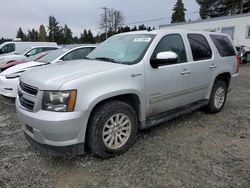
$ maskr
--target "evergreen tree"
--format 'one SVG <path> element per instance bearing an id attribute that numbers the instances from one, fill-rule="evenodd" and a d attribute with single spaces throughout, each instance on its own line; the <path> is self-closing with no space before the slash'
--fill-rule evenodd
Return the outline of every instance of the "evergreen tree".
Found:
<path id="1" fill-rule="evenodd" d="M 21 27 L 20 26 L 17 32 L 16 38 L 20 38 L 23 42 L 24 41 L 26 40 L 26 36 L 24 32 L 23 32 Z"/>
<path id="2" fill-rule="evenodd" d="M 58 44 L 62 44 L 64 39 L 63 29 L 59 24 L 54 16 L 49 16 L 49 24 L 48 28 L 49 32 L 49 41 L 53 42 L 57 42 Z"/>
<path id="3" fill-rule="evenodd" d="M 71 29 L 66 25 L 65 25 L 63 29 L 64 39 L 63 43 L 65 44 L 69 44 L 73 43 L 73 38 Z"/>
<path id="4" fill-rule="evenodd" d="M 95 41 L 92 33 L 91 30 L 88 30 L 87 37 L 87 42 L 91 44 L 94 43 L 95 43 Z"/>
<path id="5" fill-rule="evenodd" d="M 216 17 L 230 15 L 238 14 L 242 13 L 246 13 L 250 11 L 250 1 L 244 0 L 196 0 L 197 2 L 200 6 L 200 15 L 202 19 L 205 19 L 209 17 Z"/>
<path id="6" fill-rule="evenodd" d="M 40 25 L 39 30 L 39 38 L 38 36 L 39 40 L 39 41 L 44 42 L 46 42 L 46 31 L 44 25 Z"/>
<path id="7" fill-rule="evenodd" d="M 186 8 L 185 10 L 184 5 L 182 1 L 183 0 L 177 0 L 177 2 L 174 7 L 173 10 L 174 11 L 172 15 L 172 19 L 171 23 L 181 22 L 185 22 L 185 14 Z"/>
<path id="8" fill-rule="evenodd" d="M 147 30 L 146 26 L 143 24 L 141 25 L 139 25 L 138 30 Z"/>

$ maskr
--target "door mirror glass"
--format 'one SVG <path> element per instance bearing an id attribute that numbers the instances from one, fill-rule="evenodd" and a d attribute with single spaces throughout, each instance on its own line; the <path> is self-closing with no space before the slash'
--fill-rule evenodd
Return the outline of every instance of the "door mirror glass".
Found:
<path id="1" fill-rule="evenodd" d="M 28 57 L 32 56 L 32 53 L 30 52 L 26 54 L 26 57 Z"/>
<path id="2" fill-rule="evenodd" d="M 150 62 L 152 67 L 155 68 L 159 68 L 157 67 L 170 64 L 174 64 L 178 62 L 178 56 L 175 52 L 167 51 L 165 52 L 161 52 L 156 55 L 156 58 L 152 58 Z"/>

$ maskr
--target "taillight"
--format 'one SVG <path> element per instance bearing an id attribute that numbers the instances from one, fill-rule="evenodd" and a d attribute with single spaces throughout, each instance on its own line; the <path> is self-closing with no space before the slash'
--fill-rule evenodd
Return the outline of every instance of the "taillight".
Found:
<path id="1" fill-rule="evenodd" d="M 236 73 L 239 73 L 240 65 L 240 60 L 241 62 L 240 55 L 236 55 L 238 56 L 235 58 L 237 58 L 236 63 L 237 61 Z"/>

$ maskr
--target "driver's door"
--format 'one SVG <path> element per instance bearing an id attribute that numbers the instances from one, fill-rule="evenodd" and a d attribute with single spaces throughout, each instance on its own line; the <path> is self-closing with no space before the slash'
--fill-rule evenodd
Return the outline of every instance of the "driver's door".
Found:
<path id="1" fill-rule="evenodd" d="M 146 83 L 147 87 L 146 89 L 148 104 L 147 116 L 151 116 L 174 109 L 188 104 L 193 102 L 192 93 L 193 95 L 192 70 L 193 62 L 188 62 L 186 53 L 186 49 L 181 34 L 170 34 L 163 37 L 157 46 L 151 58 L 155 58 L 159 52 L 170 51 L 175 52 L 178 56 L 178 62 L 174 64 L 162 65 L 155 69 L 149 63 L 146 67 Z"/>

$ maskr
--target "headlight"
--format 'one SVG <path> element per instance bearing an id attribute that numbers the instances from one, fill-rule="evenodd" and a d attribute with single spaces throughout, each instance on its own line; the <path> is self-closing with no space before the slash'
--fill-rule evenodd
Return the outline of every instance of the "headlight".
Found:
<path id="1" fill-rule="evenodd" d="M 46 91 L 44 92 L 42 109 L 45 110 L 49 111 L 62 112 L 70 112 L 74 111 L 75 104 L 76 100 L 77 91 L 76 90 L 72 90 L 70 91 Z"/>
<path id="2" fill-rule="evenodd" d="M 8 79 L 12 79 L 17 78 L 25 71 L 21 71 L 19 72 L 18 72 L 8 75 L 5 76 L 7 80 Z"/>

